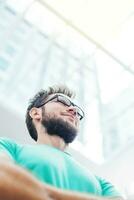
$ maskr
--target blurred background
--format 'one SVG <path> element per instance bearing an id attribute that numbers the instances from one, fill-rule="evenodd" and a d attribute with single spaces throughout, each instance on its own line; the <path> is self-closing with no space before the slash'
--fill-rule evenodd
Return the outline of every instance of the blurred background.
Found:
<path id="1" fill-rule="evenodd" d="M 104 177 L 114 183 L 124 196 L 129 196 L 134 194 L 134 175 L 133 171 L 134 165 L 134 55 L 134 0 L 93 0 L 10 0 L 0 0 L 0 120 L 1 124 L 0 129 L 0 136 L 12 138 L 22 143 L 33 143 L 27 132 L 25 125 L 25 112 L 28 104 L 28 100 L 40 89 L 56 84 L 65 84 L 76 92 L 78 104 L 85 110 L 85 119 L 82 121 L 79 136 L 76 141 L 71 146 L 69 151 L 81 162 L 87 167 L 99 175 Z"/>

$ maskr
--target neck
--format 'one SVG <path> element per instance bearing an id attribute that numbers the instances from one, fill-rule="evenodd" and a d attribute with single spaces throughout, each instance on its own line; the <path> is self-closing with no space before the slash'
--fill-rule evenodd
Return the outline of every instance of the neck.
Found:
<path id="1" fill-rule="evenodd" d="M 38 135 L 37 144 L 44 144 L 49 145 L 61 150 L 62 151 L 64 151 L 66 149 L 67 145 L 63 140 L 63 139 L 58 136 L 54 135 L 49 135 L 44 128 L 42 130 L 42 128 L 38 131 Z"/>

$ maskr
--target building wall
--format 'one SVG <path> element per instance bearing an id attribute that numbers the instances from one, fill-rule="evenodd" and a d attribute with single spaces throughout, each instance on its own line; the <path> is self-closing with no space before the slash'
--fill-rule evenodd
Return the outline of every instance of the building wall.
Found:
<path id="1" fill-rule="evenodd" d="M 134 167 L 134 140 L 131 140 L 118 154 L 114 155 L 110 160 L 106 162 L 101 166 L 98 169 L 97 173 L 109 180 L 117 186 L 121 192 L 127 196 L 128 195 L 134 195 L 134 175 L 133 171 Z"/>
<path id="2" fill-rule="evenodd" d="M 103 115 L 102 117 L 103 121 L 102 125 L 104 154 L 107 160 L 113 153 L 114 153 L 118 152 L 127 142 L 131 141 L 134 137 L 134 125 L 133 121 L 134 111 L 134 100 L 133 89 L 134 91 L 133 85 L 125 90 L 110 103 L 106 105 L 103 106 Z"/>

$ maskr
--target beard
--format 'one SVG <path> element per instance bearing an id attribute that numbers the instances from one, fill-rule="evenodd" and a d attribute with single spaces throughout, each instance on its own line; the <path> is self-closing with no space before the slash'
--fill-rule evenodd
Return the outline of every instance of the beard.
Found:
<path id="1" fill-rule="evenodd" d="M 77 128 L 76 128 L 68 122 L 63 120 L 64 119 L 53 117 L 51 117 L 43 112 L 42 124 L 46 130 L 48 134 L 52 136 L 53 135 L 58 136 L 64 140 L 65 144 L 67 144 L 72 143 L 77 135 Z"/>

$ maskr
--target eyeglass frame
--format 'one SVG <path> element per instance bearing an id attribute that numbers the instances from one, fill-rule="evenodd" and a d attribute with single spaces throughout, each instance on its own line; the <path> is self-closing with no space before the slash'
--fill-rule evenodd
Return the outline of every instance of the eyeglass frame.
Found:
<path id="1" fill-rule="evenodd" d="M 58 94 L 54 95 L 54 96 L 50 98 L 46 101 L 35 107 L 39 108 L 43 106 L 54 99 L 56 99 L 56 97 L 58 101 L 58 95 L 59 96 L 64 97 L 68 99 L 70 103 L 70 105 L 64 104 L 63 102 L 59 101 L 56 102 L 60 102 L 69 107 L 69 106 L 73 105 L 72 106 L 77 108 L 82 112 L 83 116 L 78 112 L 77 113 L 78 116 L 80 116 L 79 120 L 82 120 L 83 119 L 85 115 L 83 110 L 78 106 L 71 101 L 68 97 L 62 94 Z"/>

